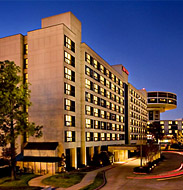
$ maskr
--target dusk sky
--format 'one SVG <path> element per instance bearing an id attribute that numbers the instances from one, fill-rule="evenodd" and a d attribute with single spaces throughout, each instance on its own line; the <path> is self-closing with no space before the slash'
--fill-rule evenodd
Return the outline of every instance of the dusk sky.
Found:
<path id="1" fill-rule="evenodd" d="M 64 12 L 70 11 L 82 22 L 82 41 L 86 43 L 104 59 L 111 65 L 116 64 L 123 64 L 129 72 L 129 82 L 139 89 L 144 88 L 148 91 L 169 91 L 177 94 L 178 98 L 178 104 L 177 109 L 161 114 L 161 119 L 177 119 L 183 117 L 183 1 L 63 1 L 59 0 L 55 1 L 0 1 L 0 38 L 20 33 L 26 35 L 27 31 L 33 30 L 41 28 L 41 18 L 63 13 Z"/>

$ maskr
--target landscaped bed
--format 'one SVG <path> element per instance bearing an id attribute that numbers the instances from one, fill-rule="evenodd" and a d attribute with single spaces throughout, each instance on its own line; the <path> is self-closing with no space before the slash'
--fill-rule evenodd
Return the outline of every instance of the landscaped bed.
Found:
<path id="1" fill-rule="evenodd" d="M 28 186 L 28 181 L 33 178 L 38 176 L 34 174 L 25 174 L 21 175 L 17 175 L 17 179 L 13 181 L 12 182 L 10 177 L 4 177 L 0 178 L 0 189 L 3 190 L 38 190 L 42 189 L 39 187 L 32 187 Z"/>
<path id="2" fill-rule="evenodd" d="M 42 181 L 43 184 L 56 187 L 61 187 L 66 188 L 74 185 L 78 183 L 82 180 L 86 173 L 63 173 L 61 174 L 52 176 L 47 178 Z"/>

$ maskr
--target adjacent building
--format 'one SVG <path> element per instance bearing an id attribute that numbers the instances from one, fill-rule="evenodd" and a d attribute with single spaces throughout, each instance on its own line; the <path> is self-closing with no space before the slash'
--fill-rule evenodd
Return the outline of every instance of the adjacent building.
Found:
<path id="1" fill-rule="evenodd" d="M 24 36 L 20 34 L 7 37 L 0 39 L 0 60 L 9 60 L 13 61 L 22 68 L 22 75 L 24 78 L 24 82 L 30 82 L 31 98 L 32 105 L 28 111 L 30 116 L 29 120 L 34 122 L 39 125 L 43 125 L 43 137 L 39 139 L 33 138 L 22 138 L 19 142 L 22 146 L 19 150 L 22 154 L 21 158 L 23 166 L 30 168 L 37 172 L 43 171 L 55 173 L 60 167 L 60 158 L 66 154 L 66 164 L 67 168 L 77 168 L 90 163 L 94 154 L 103 150 L 109 150 L 113 152 L 115 161 L 121 161 L 127 159 L 128 155 L 128 151 L 136 149 L 135 145 L 146 143 L 147 107 L 147 94 L 145 89 L 137 90 L 133 85 L 128 82 L 128 70 L 122 65 L 110 65 L 85 43 L 81 42 L 81 22 L 70 12 L 62 14 L 42 19 L 42 28 L 30 31 Z"/>

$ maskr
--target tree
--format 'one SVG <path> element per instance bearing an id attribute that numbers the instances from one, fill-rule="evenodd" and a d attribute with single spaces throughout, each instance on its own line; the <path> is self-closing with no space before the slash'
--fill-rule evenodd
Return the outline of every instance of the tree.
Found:
<path id="1" fill-rule="evenodd" d="M 28 84 L 23 82 L 23 80 L 20 75 L 21 71 L 20 67 L 16 66 L 14 62 L 6 61 L 0 63 L 0 146 L 4 147 L 4 153 L 9 153 L 11 170 L 11 179 L 14 180 L 16 179 L 16 139 L 21 135 L 25 135 L 38 137 L 42 136 L 42 126 L 36 126 L 35 123 L 28 121 L 28 112 L 25 110 L 31 105 L 30 98 L 30 91 L 28 88 Z"/>
<path id="2" fill-rule="evenodd" d="M 151 135 L 153 135 L 156 140 L 157 143 L 159 141 L 157 140 L 162 140 L 164 136 L 163 130 L 162 129 L 160 123 L 155 121 L 156 122 L 153 122 L 149 125 L 148 130 Z"/>

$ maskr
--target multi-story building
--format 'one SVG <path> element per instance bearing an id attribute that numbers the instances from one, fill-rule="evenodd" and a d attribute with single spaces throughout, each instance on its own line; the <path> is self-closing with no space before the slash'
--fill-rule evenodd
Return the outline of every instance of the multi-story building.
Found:
<path id="1" fill-rule="evenodd" d="M 70 12 L 62 14 L 42 19 L 42 25 L 41 29 L 30 31 L 24 36 L 20 34 L 3 38 L 0 39 L 0 60 L 9 60 L 13 61 L 22 68 L 22 76 L 24 76 L 24 82 L 30 82 L 31 98 L 32 105 L 29 110 L 29 120 L 34 122 L 39 125 L 43 125 L 43 137 L 39 139 L 32 138 L 24 138 L 23 164 L 27 167 L 31 167 L 36 171 L 46 170 L 54 172 L 58 170 L 60 157 L 66 155 L 66 166 L 77 168 L 90 163 L 93 154 L 108 149 L 114 153 L 116 162 L 128 158 L 128 150 L 135 148 L 124 145 L 137 144 L 141 144 L 146 142 L 147 102 L 147 97 L 145 89 L 139 91 L 128 82 L 128 72 L 123 65 L 115 65 L 111 66 L 86 44 L 81 42 L 81 22 Z"/>

